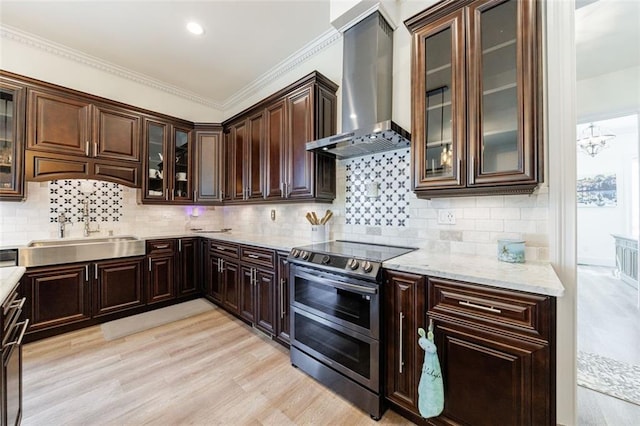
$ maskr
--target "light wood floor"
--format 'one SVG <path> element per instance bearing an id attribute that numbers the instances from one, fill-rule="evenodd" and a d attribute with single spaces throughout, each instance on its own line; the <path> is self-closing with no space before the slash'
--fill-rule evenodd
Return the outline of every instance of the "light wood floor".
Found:
<path id="1" fill-rule="evenodd" d="M 109 342 L 104 340 L 99 326 L 24 345 L 24 410 L 23 425 L 137 425 L 142 424 L 175 425 L 181 424 L 274 425 L 308 424 L 317 425 L 375 425 L 412 424 L 389 409 L 379 422 L 374 422 L 369 416 L 290 365 L 288 351 L 277 344 L 257 334 L 246 325 L 219 309 Z"/>
<path id="2" fill-rule="evenodd" d="M 640 365 L 640 312 L 636 307 L 637 293 L 634 288 L 613 277 L 611 268 L 578 266 L 578 319 L 578 349 L 632 364 Z M 578 386 L 578 420 L 580 425 L 606 426 L 640 425 L 640 407 L 624 401 Z"/>

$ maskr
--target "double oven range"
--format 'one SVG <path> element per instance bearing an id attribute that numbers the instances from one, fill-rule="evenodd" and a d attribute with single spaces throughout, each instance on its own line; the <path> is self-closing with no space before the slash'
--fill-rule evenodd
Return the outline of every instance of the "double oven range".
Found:
<path id="1" fill-rule="evenodd" d="M 381 332 L 382 262 L 414 250 L 413 248 L 389 246 L 346 241 L 330 241 L 292 249 L 288 257 L 290 263 L 291 363 L 370 414 L 373 419 L 379 419 L 384 411 L 382 392 Z"/>

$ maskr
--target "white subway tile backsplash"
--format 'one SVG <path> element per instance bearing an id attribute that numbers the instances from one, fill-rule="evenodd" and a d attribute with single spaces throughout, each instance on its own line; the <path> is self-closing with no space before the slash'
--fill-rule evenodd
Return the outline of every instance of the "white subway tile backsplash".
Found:
<path id="1" fill-rule="evenodd" d="M 504 231 L 507 232 L 530 233 L 536 233 L 536 221 L 518 220 L 504 220 Z"/>
<path id="2" fill-rule="evenodd" d="M 521 215 L 521 211 L 523 209 L 512 207 L 505 207 L 497 208 L 495 207 L 490 209 L 491 213 L 490 214 L 491 219 L 507 219 L 511 220 L 516 219 L 520 219 Z"/>
<path id="3" fill-rule="evenodd" d="M 467 208 L 463 209 L 463 217 L 466 219 L 491 219 L 491 208 L 485 207 L 477 207 L 475 208 Z"/>
<path id="4" fill-rule="evenodd" d="M 484 219 L 479 219 L 475 221 L 475 230 L 482 231 L 493 231 L 500 232 L 505 231 L 504 222 L 506 222 L 502 220 Z"/>

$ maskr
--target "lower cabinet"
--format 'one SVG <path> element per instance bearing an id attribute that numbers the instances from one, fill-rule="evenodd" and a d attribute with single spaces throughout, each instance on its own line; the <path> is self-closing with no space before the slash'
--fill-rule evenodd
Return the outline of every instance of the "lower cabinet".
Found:
<path id="1" fill-rule="evenodd" d="M 93 324 L 92 319 L 106 315 L 129 310 L 143 305 L 143 257 L 135 257 L 85 263 L 29 268 L 21 280 L 21 292 L 27 299 L 24 311 L 25 317 L 30 320 L 27 336 L 27 341 L 80 328 Z"/>
<path id="2" fill-rule="evenodd" d="M 176 298 L 176 239 L 169 239 L 167 240 L 157 240 L 147 241 L 147 255 L 148 269 L 146 283 L 147 281 L 147 293 L 146 300 L 148 304 L 162 302 Z"/>
<path id="3" fill-rule="evenodd" d="M 386 338 L 385 350 L 387 362 L 386 367 L 386 381 L 385 396 L 398 411 L 416 421 L 415 416 L 410 415 L 418 415 L 418 386 L 424 357 L 424 353 L 417 343 L 419 337 L 417 331 L 419 327 L 425 328 L 425 278 L 421 276 L 393 271 L 385 271 L 384 290 L 384 295 L 386 319 Z"/>
<path id="4" fill-rule="evenodd" d="M 28 334 L 39 330 L 86 322 L 91 319 L 91 278 L 89 271 L 91 265 L 88 263 L 28 269 L 22 279 L 22 288 L 27 300 L 25 307 L 25 313 L 30 320 Z"/>
<path id="5" fill-rule="evenodd" d="M 474 284 L 437 278 L 428 278 L 428 315 L 435 325 L 434 335 L 440 358 L 445 392 L 445 410 L 433 423 L 454 424 L 493 425 L 498 424 L 521 425 L 556 425 L 555 400 L 555 298 L 515 291 L 491 288 Z"/>
<path id="6" fill-rule="evenodd" d="M 278 284 L 276 293 L 275 312 L 275 337 L 277 341 L 288 347 L 290 343 L 290 336 L 289 285 L 289 264 L 287 260 L 288 252 L 279 252 L 277 255 L 277 274 Z"/>
<path id="7" fill-rule="evenodd" d="M 142 306 L 144 305 L 143 288 L 143 279 L 144 275 L 143 262 L 143 258 L 136 258 L 128 260 L 118 260 L 99 262 L 94 264 L 94 268 L 95 290 L 93 296 L 93 316 L 95 317 Z"/>
<path id="8" fill-rule="evenodd" d="M 206 257 L 206 263 L 205 296 L 210 300 L 235 315 L 239 315 L 240 311 L 240 283 L 239 248 L 237 244 L 231 243 L 225 241 L 209 240 Z"/>
<path id="9" fill-rule="evenodd" d="M 555 400 L 555 299 L 551 297 L 494 288 L 464 282 L 413 275 L 394 271 L 385 271 L 385 303 L 387 339 L 386 346 L 386 382 L 385 396 L 391 406 L 406 417 L 419 424 L 510 425 L 550 425 L 556 423 Z M 444 386 L 444 409 L 440 416 L 423 420 L 418 411 L 418 387 L 425 353 L 418 345 L 417 327 L 427 328 L 429 321 L 433 321 L 435 342 L 441 367 Z"/>
<path id="10" fill-rule="evenodd" d="M 258 329 L 272 336 L 275 334 L 274 317 L 275 287 L 276 282 L 275 263 L 275 251 L 251 246 L 240 245 L 241 273 L 240 316 Z"/>
<path id="11" fill-rule="evenodd" d="M 182 238 L 178 240 L 178 263 L 177 296 L 182 297 L 199 294 L 201 291 L 201 248 L 199 238 Z"/>

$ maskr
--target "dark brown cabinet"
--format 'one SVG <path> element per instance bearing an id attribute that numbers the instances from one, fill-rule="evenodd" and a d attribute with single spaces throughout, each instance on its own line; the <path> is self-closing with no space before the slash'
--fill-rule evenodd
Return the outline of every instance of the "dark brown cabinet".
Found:
<path id="1" fill-rule="evenodd" d="M 144 305 L 143 290 L 143 256 L 77 264 L 29 268 L 21 280 L 21 291 L 26 296 L 25 317 L 31 320 L 27 335 L 32 340 L 87 326 L 96 322 L 92 319 L 100 318 L 138 308 Z"/>
<path id="2" fill-rule="evenodd" d="M 287 259 L 288 253 L 284 252 L 277 252 L 278 281 L 278 285 L 276 293 L 275 314 L 275 334 L 276 340 L 288 347 L 290 343 L 290 312 L 289 305 L 290 301 L 289 292 L 289 276 L 290 268 Z"/>
<path id="3" fill-rule="evenodd" d="M 540 87 L 539 2 L 535 0 L 444 0 L 404 22 L 413 36 L 412 78 L 413 98 L 412 135 L 413 189 L 420 198 L 457 195 L 530 193 L 542 179 L 542 148 Z"/>
<path id="4" fill-rule="evenodd" d="M 22 372 L 22 348 L 25 328 L 29 325 L 27 321 L 20 318 L 23 304 L 25 300 L 19 298 L 17 288 L 8 288 L 9 292 L 5 293 L 6 299 L 0 301 L 0 341 L 1 345 L 0 351 L 0 425 L 6 426 L 20 425 L 22 414 L 23 377 Z"/>
<path id="5" fill-rule="evenodd" d="M 165 240 L 157 240 L 147 241 L 147 255 L 148 269 L 146 281 L 147 286 L 146 301 L 149 304 L 170 300 L 176 298 L 176 240 L 171 239 Z"/>
<path id="6" fill-rule="evenodd" d="M 25 198 L 24 172 L 23 168 L 24 158 L 25 93 L 26 89 L 20 82 L 0 76 L 0 201 L 20 201 Z"/>
<path id="7" fill-rule="evenodd" d="M 336 125 L 336 85 L 319 73 L 314 72 L 223 123 L 227 137 L 226 148 L 227 178 L 225 200 L 229 202 L 300 200 L 304 199 L 330 201 L 335 198 L 335 159 L 305 151 L 307 142 L 335 133 Z"/>
<path id="8" fill-rule="evenodd" d="M 178 267 L 177 296 L 182 297 L 196 295 L 201 292 L 201 260 L 200 243 L 198 238 L 194 237 L 192 238 L 184 238 L 178 239 Z"/>
<path id="9" fill-rule="evenodd" d="M 426 282 L 424 277 L 395 271 L 385 271 L 385 287 L 386 337 L 386 381 L 385 396 L 397 410 L 414 421 L 419 418 L 418 407 L 418 389 L 424 353 L 417 343 L 419 337 L 417 331 L 419 327 L 426 328 L 425 301 Z"/>
<path id="10" fill-rule="evenodd" d="M 144 182 L 142 194 L 142 203 L 148 203 L 165 204 L 169 203 L 176 204 L 193 203 L 195 194 L 193 187 L 193 158 L 192 129 L 188 123 L 174 122 L 160 119 L 144 118 L 143 148 L 145 161 L 143 161 L 144 175 Z"/>
<path id="11" fill-rule="evenodd" d="M 230 195 L 232 200 L 264 199 L 264 147 L 265 125 L 264 113 L 261 111 L 230 125 L 230 143 L 234 148 L 231 154 L 233 158 L 232 169 L 229 177 L 232 182 L 232 191 Z"/>
<path id="12" fill-rule="evenodd" d="M 394 271 L 386 271 L 385 287 L 387 340 L 386 347 L 386 373 L 387 381 L 385 395 L 391 405 L 406 417 L 419 424 L 518 425 L 555 425 L 555 356 L 554 341 L 556 304 L 552 297 L 490 287 L 444 279 L 418 276 Z M 445 404 L 441 415 L 427 420 L 420 417 L 418 409 L 418 389 L 424 353 L 417 343 L 417 327 L 427 328 L 430 320 L 434 323 L 434 336 L 443 376 Z"/>
<path id="13" fill-rule="evenodd" d="M 122 184 L 136 187 L 140 185 L 140 161 L 141 115 L 122 107 L 83 97 L 70 91 L 29 88 L 28 92 L 26 136 L 27 140 L 26 170 L 27 180 L 41 181 L 62 178 L 93 178 L 113 181 Z"/>
<path id="14" fill-rule="evenodd" d="M 236 315 L 240 315 L 240 299 L 241 273 L 239 265 L 239 248 L 236 244 L 215 240 L 210 240 L 209 242 L 207 274 L 206 295 L 210 300 L 220 305 L 228 311 Z"/>
<path id="15" fill-rule="evenodd" d="M 284 153 L 285 175 L 285 198 L 298 199 L 314 198 L 324 200 L 333 200 L 335 196 L 335 160 L 330 157 L 306 151 L 306 143 L 310 141 L 335 134 L 336 130 L 335 120 L 336 102 L 335 92 L 318 85 L 308 85 L 286 97 L 287 117 L 287 136 Z"/>
<path id="16" fill-rule="evenodd" d="M 104 261 L 93 263 L 94 280 L 93 305 L 93 316 L 97 317 L 138 307 L 144 305 L 143 286 L 144 268 L 143 264 L 144 258 L 133 258 L 131 259 L 118 259 L 110 261 Z"/>
<path id="17" fill-rule="evenodd" d="M 275 253 L 271 250 L 248 246 L 240 246 L 241 261 L 240 316 L 260 330 L 271 335 L 275 335 L 274 316 L 275 278 Z"/>
<path id="18" fill-rule="evenodd" d="M 222 128 L 221 126 L 210 126 L 196 125 L 194 133 L 194 137 L 195 151 L 194 156 L 195 162 L 195 202 L 205 204 L 218 204 L 222 202 L 223 198 L 225 165 L 224 162 L 224 142 Z"/>
<path id="19" fill-rule="evenodd" d="M 27 300 L 25 307 L 26 318 L 30 320 L 28 334 L 41 330 L 55 328 L 71 324 L 78 325 L 91 320 L 91 285 L 90 264 L 76 264 L 28 269 L 22 279 L 22 290 Z"/>
<path id="20" fill-rule="evenodd" d="M 441 279 L 429 278 L 428 315 L 434 322 L 435 342 L 438 348 L 445 390 L 445 405 L 443 413 L 436 419 L 439 424 L 457 424 L 492 425 L 497 424 L 532 425 L 555 424 L 555 353 L 554 344 L 555 322 L 555 299 L 551 297 L 485 287 L 472 284 Z M 491 371 L 491 379 L 487 380 L 487 371 Z M 491 410 L 481 409 L 491 405 Z"/>

